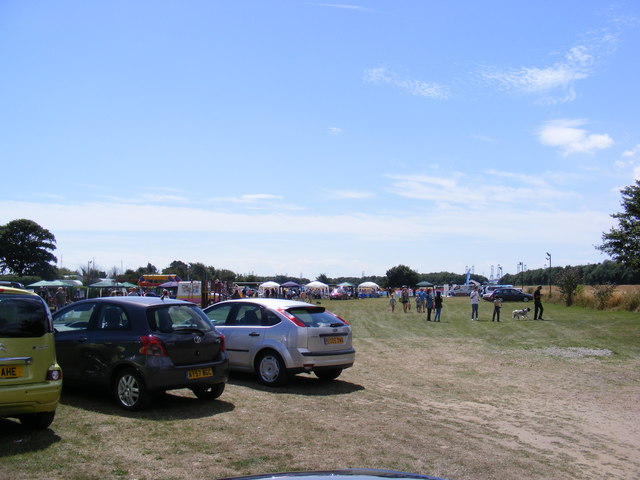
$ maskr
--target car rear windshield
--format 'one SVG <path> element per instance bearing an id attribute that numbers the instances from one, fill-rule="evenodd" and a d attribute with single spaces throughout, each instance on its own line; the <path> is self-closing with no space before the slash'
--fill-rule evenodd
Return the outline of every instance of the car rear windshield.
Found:
<path id="1" fill-rule="evenodd" d="M 33 297 L 29 295 L 18 296 L 4 295 L 0 295 L 0 337 L 40 337 L 49 331 L 49 323 L 47 311 L 43 302 L 37 297 Z"/>
<path id="2" fill-rule="evenodd" d="M 294 307 L 286 310 L 289 314 L 294 316 L 308 327 L 327 327 L 332 326 L 336 327 L 346 325 L 339 318 L 327 311 L 322 307 Z"/>
<path id="3" fill-rule="evenodd" d="M 182 304 L 168 306 L 152 309 L 148 311 L 148 319 L 151 330 L 155 332 L 172 333 L 170 332 L 191 331 L 208 332 L 213 328 L 207 317 L 199 307 Z"/>

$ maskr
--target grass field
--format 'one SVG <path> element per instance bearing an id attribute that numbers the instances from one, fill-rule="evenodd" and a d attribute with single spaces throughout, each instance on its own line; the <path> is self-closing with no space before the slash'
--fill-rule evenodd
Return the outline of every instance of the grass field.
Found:
<path id="1" fill-rule="evenodd" d="M 60 408 L 50 431 L 27 432 L 17 422 L 0 419 L 0 479 L 205 479 L 277 471 L 363 467 L 406 470 L 451 479 L 640 479 L 640 316 L 636 313 L 599 311 L 545 304 L 545 321 L 512 321 L 510 311 L 524 304 L 505 303 L 501 323 L 491 323 L 492 304 L 480 304 L 480 322 L 471 322 L 468 298 L 446 299 L 441 323 L 428 323 L 413 310 L 405 315 L 398 307 L 392 315 L 385 299 L 322 301 L 325 306 L 352 323 L 357 354 L 356 364 L 335 381 L 321 384 L 314 376 L 299 375 L 284 389 L 265 388 L 249 375 L 233 375 L 224 394 L 216 402 L 200 402 L 187 390 L 172 392 L 157 399 L 150 410 L 134 414 L 121 411 L 102 392 L 64 391 Z"/>

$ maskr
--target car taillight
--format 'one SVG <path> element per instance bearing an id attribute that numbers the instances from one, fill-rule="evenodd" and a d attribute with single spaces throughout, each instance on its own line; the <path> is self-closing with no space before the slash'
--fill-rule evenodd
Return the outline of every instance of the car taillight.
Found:
<path id="1" fill-rule="evenodd" d="M 47 373 L 46 378 L 47 381 L 58 381 L 62 379 L 62 372 L 60 368 L 56 367 L 50 367 Z"/>
<path id="2" fill-rule="evenodd" d="M 142 343 L 142 347 L 140 348 L 140 352 L 142 355 L 153 356 L 169 356 L 162 341 L 156 337 L 152 335 L 148 335 L 140 337 Z"/>
<path id="3" fill-rule="evenodd" d="M 225 336 L 222 334 L 220 334 L 220 352 L 222 352 L 226 351 Z"/>
<path id="4" fill-rule="evenodd" d="M 306 327 L 306 325 L 301 321 L 289 312 L 283 309 L 277 309 L 277 311 L 291 321 L 296 325 L 302 327 Z"/>

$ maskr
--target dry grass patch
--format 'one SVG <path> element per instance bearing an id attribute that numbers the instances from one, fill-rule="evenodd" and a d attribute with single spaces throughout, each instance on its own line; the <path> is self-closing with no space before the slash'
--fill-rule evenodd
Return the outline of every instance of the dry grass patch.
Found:
<path id="1" fill-rule="evenodd" d="M 278 390 L 262 387 L 252 375 L 235 375 L 218 402 L 200 402 L 186 389 L 161 397 L 148 412 L 124 413 L 102 394 L 66 390 L 53 428 L 45 432 L 27 432 L 14 422 L 0 419 L 0 479 L 158 479 L 195 480 L 275 471 L 364 467 L 413 471 L 454 479 L 569 479 L 640 478 L 640 410 L 640 369 L 637 321 L 615 312 L 590 314 L 548 305 L 549 322 L 506 321 L 492 325 L 489 304 L 481 304 L 481 323 L 468 321 L 468 299 L 447 299 L 442 324 L 427 323 L 421 314 L 390 313 L 383 299 L 324 303 L 353 323 L 357 363 L 334 382 L 321 383 L 314 376 L 298 376 L 287 386 Z M 610 349 L 613 355 L 545 355 L 546 348 Z"/>

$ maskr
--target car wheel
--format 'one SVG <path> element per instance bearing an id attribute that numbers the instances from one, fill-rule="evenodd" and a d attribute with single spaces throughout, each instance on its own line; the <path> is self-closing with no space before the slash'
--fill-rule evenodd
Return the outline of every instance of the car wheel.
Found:
<path id="1" fill-rule="evenodd" d="M 288 377 L 284 362 L 276 352 L 270 351 L 260 355 L 256 364 L 256 372 L 258 375 L 261 382 L 268 386 L 281 386 L 287 383 Z"/>
<path id="2" fill-rule="evenodd" d="M 217 384 L 204 386 L 192 387 L 191 389 L 198 399 L 203 400 L 214 400 L 218 398 L 224 391 L 225 387 L 225 383 L 221 383 Z"/>
<path id="3" fill-rule="evenodd" d="M 522 301 L 524 302 L 528 302 L 529 300 L 529 298 L 528 297 L 524 297 Z"/>
<path id="4" fill-rule="evenodd" d="M 325 369 L 314 371 L 315 375 L 321 380 L 326 381 L 334 380 L 341 374 L 342 370 L 341 368 L 335 368 L 331 369 Z"/>
<path id="5" fill-rule="evenodd" d="M 150 402 L 151 398 L 150 394 L 146 389 L 144 382 L 140 374 L 136 371 L 132 369 L 126 369 L 119 372 L 116 377 L 114 384 L 114 392 L 117 403 L 122 409 L 133 411 L 139 410 L 146 407 Z"/>
<path id="6" fill-rule="evenodd" d="M 53 421 L 55 415 L 55 411 L 50 412 L 42 412 L 24 415 L 20 416 L 19 419 L 21 424 L 29 428 L 38 429 L 45 429 L 49 427 Z"/>

